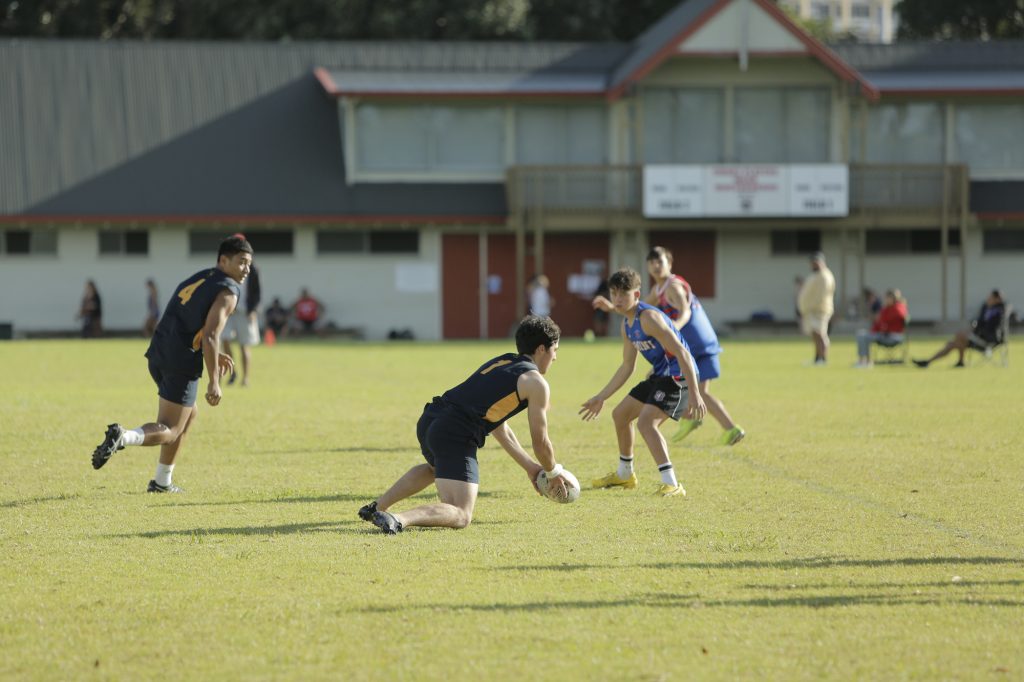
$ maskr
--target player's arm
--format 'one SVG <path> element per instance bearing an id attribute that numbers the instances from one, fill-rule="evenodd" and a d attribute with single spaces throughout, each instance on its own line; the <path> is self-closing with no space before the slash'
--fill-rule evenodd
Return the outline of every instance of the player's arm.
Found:
<path id="1" fill-rule="evenodd" d="M 698 377 L 694 361 L 686 346 L 679 340 L 678 331 L 669 324 L 666 317 L 654 311 L 646 310 L 641 315 L 641 327 L 646 334 L 656 339 L 665 350 L 676 357 L 688 387 L 688 408 L 685 416 L 689 419 L 702 420 L 706 414 L 706 407 L 700 395 Z"/>
<path id="2" fill-rule="evenodd" d="M 219 352 L 221 345 L 221 334 L 228 318 L 234 310 L 237 303 L 238 297 L 225 288 L 216 298 L 208 313 L 201 337 L 204 360 L 209 377 L 209 381 L 206 397 L 207 402 L 212 406 L 219 404 L 222 395 L 219 383 L 220 377 L 229 372 L 233 369 L 233 362 L 229 356 Z"/>
<path id="3" fill-rule="evenodd" d="M 597 394 L 582 404 L 582 408 L 579 412 L 583 420 L 588 421 L 597 417 L 601 410 L 605 401 L 613 395 L 630 377 L 635 369 L 637 354 L 635 347 L 630 342 L 625 332 L 625 321 L 621 328 L 621 335 L 623 342 L 623 357 L 622 362 L 607 385 Z"/>
<path id="4" fill-rule="evenodd" d="M 592 299 L 592 307 L 597 310 L 601 310 L 607 313 L 611 313 L 614 312 L 614 306 L 609 299 L 604 296 L 598 295 Z"/>
<path id="5" fill-rule="evenodd" d="M 658 306 L 658 295 L 656 291 L 656 287 L 652 287 L 642 299 L 643 302 L 651 305 Z"/>
<path id="6" fill-rule="evenodd" d="M 685 286 L 676 279 L 669 286 L 666 291 L 666 297 L 670 305 L 680 311 L 679 318 L 673 321 L 677 329 L 681 329 L 689 322 L 692 315 L 690 307 L 690 296 Z"/>

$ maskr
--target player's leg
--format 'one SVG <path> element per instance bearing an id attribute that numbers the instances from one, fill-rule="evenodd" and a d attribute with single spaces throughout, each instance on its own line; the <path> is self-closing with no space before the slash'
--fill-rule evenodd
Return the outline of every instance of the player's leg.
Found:
<path id="1" fill-rule="evenodd" d="M 198 415 L 198 406 L 184 407 L 161 399 L 161 413 L 158 419 L 163 423 L 178 419 L 177 425 L 170 430 L 177 433 L 176 437 L 170 441 L 162 444 L 154 478 L 150 483 L 148 492 L 180 492 L 180 489 L 173 485 L 172 478 L 176 458 L 180 451 L 188 434 Z M 166 412 L 163 411 L 167 402 Z"/>
<path id="2" fill-rule="evenodd" d="M 592 487 L 597 488 L 620 487 L 630 489 L 636 487 L 637 479 L 633 469 L 634 453 L 634 438 L 633 425 L 640 413 L 644 403 L 636 395 L 646 396 L 649 391 L 649 381 L 644 381 L 632 390 L 614 409 L 612 413 L 619 451 L 619 460 L 616 470 L 592 481 Z"/>
<path id="3" fill-rule="evenodd" d="M 374 510 L 386 511 L 394 504 L 418 493 L 435 482 L 434 468 L 428 464 L 424 463 L 411 468 L 372 504 L 365 507 L 371 517 Z M 360 517 L 364 516 L 363 510 L 360 510 Z"/>
<path id="4" fill-rule="evenodd" d="M 685 495 L 685 491 L 676 479 L 674 468 L 669 457 L 668 445 L 659 428 L 666 419 L 678 420 L 685 410 L 688 400 L 688 391 L 686 386 L 670 377 L 661 377 L 656 380 L 653 392 L 637 418 L 637 427 L 658 467 L 661 478 L 661 484 L 657 492 L 663 496 Z"/>
<path id="5" fill-rule="evenodd" d="M 392 516 L 403 526 L 444 527 L 459 529 L 467 527 L 471 522 L 479 487 L 478 483 L 442 478 L 437 478 L 435 482 L 440 502 L 420 506 Z"/>
<path id="6" fill-rule="evenodd" d="M 249 373 L 251 362 L 251 345 L 239 343 L 242 363 L 242 375 L 241 386 L 248 386 L 249 382 Z"/>

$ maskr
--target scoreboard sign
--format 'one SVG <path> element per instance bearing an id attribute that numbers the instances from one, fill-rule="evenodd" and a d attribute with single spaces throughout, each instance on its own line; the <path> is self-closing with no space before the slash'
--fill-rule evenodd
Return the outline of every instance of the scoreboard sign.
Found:
<path id="1" fill-rule="evenodd" d="M 849 175 L 847 166 L 840 164 L 796 164 L 792 165 L 752 164 L 748 165 L 648 165 L 644 167 L 644 216 L 650 218 L 755 217 L 842 217 L 848 215 L 849 204 L 848 197 Z"/>

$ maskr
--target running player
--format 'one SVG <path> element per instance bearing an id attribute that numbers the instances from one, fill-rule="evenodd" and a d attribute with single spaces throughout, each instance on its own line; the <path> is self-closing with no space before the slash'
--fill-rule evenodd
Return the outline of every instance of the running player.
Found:
<path id="1" fill-rule="evenodd" d="M 508 353 L 489 360 L 463 382 L 426 405 L 416 427 L 417 437 L 426 463 L 414 466 L 380 497 L 358 510 L 359 517 L 374 524 L 385 534 L 395 534 L 410 526 L 435 526 L 462 529 L 470 524 L 478 492 L 479 479 L 477 449 L 483 446 L 487 435 L 492 434 L 505 451 L 525 470 L 536 490 L 536 477 L 544 468 L 555 487 L 564 493 L 561 465 L 556 463 L 547 431 L 547 411 L 549 404 L 549 385 L 543 376 L 556 358 L 561 330 L 550 318 L 530 315 L 522 320 L 515 334 L 517 353 Z M 506 421 L 527 408 L 533 449 L 540 465 L 527 454 Z M 392 505 L 421 491 L 431 484 L 435 484 L 440 502 L 420 506 L 395 514 L 387 511 Z"/>
<path id="2" fill-rule="evenodd" d="M 239 286 L 249 273 L 253 252 L 252 247 L 244 238 L 233 236 L 222 241 L 218 251 L 216 267 L 200 271 L 178 285 L 158 324 L 146 354 L 150 373 L 158 388 L 159 406 L 157 421 L 128 430 L 116 423 L 109 425 L 104 440 L 93 452 L 92 463 L 95 469 L 101 468 L 115 452 L 131 445 L 162 446 L 155 476 L 149 483 L 147 491 L 153 493 L 182 492 L 171 480 L 175 459 L 198 412 L 196 404 L 198 380 L 202 376 L 204 361 L 209 377 L 205 399 L 212 406 L 218 405 L 222 396 L 220 378 L 234 369 L 231 357 L 219 352 L 222 331 L 238 300 Z"/>
<path id="3" fill-rule="evenodd" d="M 667 444 L 658 427 L 667 419 L 677 420 L 683 415 L 690 419 L 702 420 L 707 410 L 698 390 L 688 390 L 698 383 L 698 375 L 692 357 L 680 332 L 664 312 L 640 300 L 641 279 L 637 271 L 623 267 L 609 278 L 610 295 L 614 310 L 625 318 L 622 325 L 623 361 L 607 385 L 596 395 L 585 402 L 580 412 L 584 420 L 592 420 L 599 414 L 604 404 L 633 374 L 638 353 L 653 365 L 651 374 L 632 389 L 612 412 L 620 453 L 618 470 L 593 481 L 594 488 L 618 487 L 636 488 L 637 478 L 633 470 L 634 443 L 633 426 L 635 422 L 658 467 L 662 481 L 657 493 L 666 497 L 686 494 L 683 486 L 679 484 L 669 457 Z"/>

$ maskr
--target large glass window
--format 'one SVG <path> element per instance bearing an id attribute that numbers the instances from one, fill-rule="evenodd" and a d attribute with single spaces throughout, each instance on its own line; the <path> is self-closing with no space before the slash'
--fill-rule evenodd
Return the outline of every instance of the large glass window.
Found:
<path id="1" fill-rule="evenodd" d="M 244 234 L 252 246 L 256 258 L 269 254 L 292 254 L 294 249 L 294 231 L 290 229 L 280 229 L 276 230 L 245 230 Z M 194 255 L 216 254 L 222 240 L 231 234 L 219 231 L 195 229 L 189 231 L 189 254 Z"/>
<path id="2" fill-rule="evenodd" d="M 734 124 L 736 161 L 748 163 L 812 163 L 829 161 L 830 93 L 824 88 L 737 88 L 735 95 L 735 107 Z"/>
<path id="3" fill-rule="evenodd" d="M 970 165 L 971 171 L 1013 170 L 1018 172 L 1024 170 L 1024 104 L 975 104 L 956 106 L 955 133 L 958 159 Z"/>
<path id="4" fill-rule="evenodd" d="M 865 250 L 869 254 L 939 253 L 941 249 L 941 229 L 924 229 L 867 230 L 865 236 Z M 947 231 L 949 249 L 960 249 L 960 234 L 957 229 Z"/>
<path id="5" fill-rule="evenodd" d="M 643 92 L 643 143 L 644 163 L 718 163 L 723 161 L 723 91 L 719 89 L 686 89 L 682 90 L 648 89 Z"/>
<path id="6" fill-rule="evenodd" d="M 149 233 L 145 230 L 104 230 L 99 233 L 99 253 L 103 255 L 148 255 Z"/>
<path id="7" fill-rule="evenodd" d="M 409 105 L 365 103 L 356 108 L 357 161 L 359 170 L 367 172 L 404 173 L 424 173 L 447 172 L 457 173 L 502 172 L 504 168 L 504 109 L 498 106 L 467 106 Z"/>
<path id="8" fill-rule="evenodd" d="M 983 231 L 983 252 L 988 253 L 1013 252 L 1024 252 L 1024 229 L 987 229 Z"/>
<path id="9" fill-rule="evenodd" d="M 944 132 L 942 105 L 935 103 L 907 103 L 875 106 L 869 109 L 866 125 L 866 142 L 864 159 L 860 159 L 861 133 L 859 126 L 853 125 L 853 155 L 863 162 L 901 164 L 924 163 L 939 163 L 943 162 Z"/>
<path id="10" fill-rule="evenodd" d="M 771 232 L 771 251 L 773 255 L 787 255 L 812 254 L 821 250 L 821 230 L 775 230 Z"/>
<path id="11" fill-rule="evenodd" d="M 57 251 L 57 231 L 52 229 L 10 229 L 0 231 L 0 253 L 7 255 L 55 255 Z"/>
<path id="12" fill-rule="evenodd" d="M 317 254 L 351 254 L 368 253 L 413 254 L 419 253 L 419 230 L 376 230 L 372 231 L 358 230 L 325 229 L 317 231 Z"/>
<path id="13" fill-rule="evenodd" d="M 555 165 L 597 165 L 607 163 L 607 142 L 605 112 L 603 108 L 586 106 L 522 106 L 517 109 L 516 144 L 516 162 L 520 164 Z"/>

